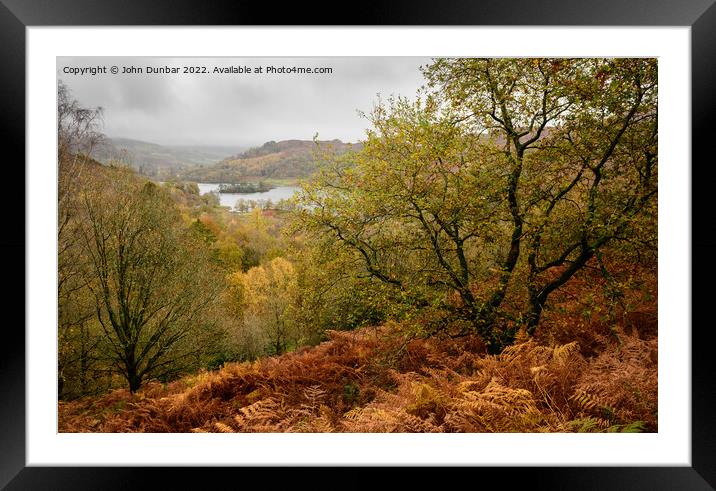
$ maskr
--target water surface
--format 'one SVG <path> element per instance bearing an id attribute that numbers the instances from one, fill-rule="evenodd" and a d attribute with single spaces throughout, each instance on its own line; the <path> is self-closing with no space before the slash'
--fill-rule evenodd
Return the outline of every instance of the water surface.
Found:
<path id="1" fill-rule="evenodd" d="M 283 199 L 289 199 L 300 189 L 295 186 L 279 186 L 265 192 L 243 193 L 218 193 L 221 206 L 227 206 L 233 209 L 240 198 L 246 201 L 254 201 L 263 203 L 269 200 L 274 204 Z M 218 191 L 219 183 L 197 183 L 201 194 Z"/>

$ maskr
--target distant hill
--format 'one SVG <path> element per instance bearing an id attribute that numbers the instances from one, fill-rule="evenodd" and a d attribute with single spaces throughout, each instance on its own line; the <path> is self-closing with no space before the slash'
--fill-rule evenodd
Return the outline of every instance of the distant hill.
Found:
<path id="1" fill-rule="evenodd" d="M 181 173 L 180 177 L 184 180 L 213 183 L 232 183 L 249 181 L 261 179 L 294 179 L 308 177 L 317 169 L 314 153 L 316 149 L 316 142 L 309 140 L 286 140 L 281 142 L 270 141 L 223 160 L 215 165 L 189 169 Z M 318 143 L 322 149 L 331 149 L 339 154 L 352 150 L 356 151 L 360 149 L 362 145 L 358 144 L 345 143 L 337 139 L 328 141 L 319 141 Z"/>
<path id="2" fill-rule="evenodd" d="M 194 146 L 175 145 L 171 146 L 124 138 L 108 138 L 105 144 L 93 151 L 93 157 L 104 164 L 114 160 L 121 161 L 136 169 L 142 174 L 152 177 L 173 177 L 180 171 L 199 166 L 210 166 L 224 159 L 229 155 L 235 154 L 246 149 L 239 146 L 210 146 L 206 145 Z"/>

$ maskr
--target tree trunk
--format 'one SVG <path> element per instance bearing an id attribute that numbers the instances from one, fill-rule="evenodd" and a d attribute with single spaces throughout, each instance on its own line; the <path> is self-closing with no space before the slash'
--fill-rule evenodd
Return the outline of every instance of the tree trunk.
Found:
<path id="1" fill-rule="evenodd" d="M 539 296 L 531 296 L 530 301 L 526 324 L 527 333 L 530 337 L 533 335 L 539 323 L 543 309 L 543 302 Z"/>
<path id="2" fill-rule="evenodd" d="M 489 306 L 476 314 L 473 318 L 473 322 L 475 330 L 481 339 L 486 345 L 489 354 L 498 354 L 502 352 L 504 348 L 514 343 L 516 335 L 516 330 L 498 329 L 499 325 L 496 309 Z"/>
<path id="3" fill-rule="evenodd" d="M 129 374 L 128 376 L 129 388 L 130 391 L 133 395 L 141 386 L 141 378 L 139 377 L 135 374 Z"/>
<path id="4" fill-rule="evenodd" d="M 126 378 L 129 385 L 129 391 L 133 394 L 141 387 L 142 377 L 138 373 L 138 368 L 132 359 L 128 359 L 126 362 Z"/>
<path id="5" fill-rule="evenodd" d="M 537 294 L 537 288 L 532 287 L 530 293 L 530 302 L 526 325 L 528 334 L 532 336 L 537 327 L 540 320 L 543 309 L 549 295 L 554 291 L 563 285 L 585 266 L 588 261 L 594 256 L 596 248 L 585 247 L 574 261 L 557 277 L 540 288 Z M 533 276 L 530 280 L 531 284 L 535 283 L 534 272 Z"/>

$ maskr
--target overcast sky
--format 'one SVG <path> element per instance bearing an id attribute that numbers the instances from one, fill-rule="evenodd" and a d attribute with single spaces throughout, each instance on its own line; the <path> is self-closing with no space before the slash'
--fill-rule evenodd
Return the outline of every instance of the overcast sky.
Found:
<path id="1" fill-rule="evenodd" d="M 311 139 L 317 131 L 321 139 L 339 139 L 353 142 L 363 138 L 368 123 L 358 115 L 357 110 L 370 111 L 379 93 L 384 97 L 394 94 L 413 97 L 423 82 L 418 66 L 428 64 L 429 58 L 404 57 L 322 58 L 236 58 L 62 57 L 57 60 L 57 75 L 71 90 L 73 96 L 85 107 L 104 107 L 104 132 L 111 137 L 123 137 L 170 145 L 257 145 L 269 140 Z M 265 66 L 281 67 L 331 67 L 331 74 L 266 74 Z M 214 67 L 228 68 L 232 66 L 264 67 L 264 73 L 225 74 L 213 73 Z M 148 67 L 179 67 L 179 74 L 148 74 Z M 79 69 L 105 66 L 107 73 L 68 74 L 69 69 Z M 181 74 L 184 66 L 207 67 L 207 74 Z M 122 74 L 123 67 L 140 67 L 144 73 Z M 114 65 L 121 72 L 115 76 L 110 71 Z"/>

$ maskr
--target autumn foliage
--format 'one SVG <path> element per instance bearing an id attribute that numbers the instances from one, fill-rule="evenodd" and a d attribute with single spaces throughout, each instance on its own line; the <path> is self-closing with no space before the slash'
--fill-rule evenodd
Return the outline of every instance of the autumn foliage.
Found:
<path id="1" fill-rule="evenodd" d="M 646 279 L 621 302 L 629 311 L 617 306 L 609 323 L 597 312 L 590 319 L 573 314 L 585 310 L 569 291 L 562 292 L 559 307 L 550 311 L 538 336 L 519 341 L 498 355 L 488 355 L 484 345 L 474 334 L 453 339 L 446 336 L 416 337 L 408 324 L 392 323 L 350 331 L 329 331 L 330 339 L 317 346 L 251 362 L 228 364 L 219 370 L 183 378 L 165 385 L 153 381 L 134 396 L 123 388 L 101 397 L 59 403 L 60 432 L 542 432 L 657 431 L 657 354 L 655 281 Z M 596 274 L 581 276 L 582 284 L 575 285 L 585 297 L 598 295 L 604 285 Z"/>
<path id="2" fill-rule="evenodd" d="M 58 379 L 60 432 L 657 432 L 657 320 L 658 88 L 656 59 L 439 59 L 422 69 L 426 84 L 413 99 L 401 95 L 377 102 L 366 117 L 371 126 L 358 149 L 324 148 L 316 137 L 310 162 L 314 171 L 287 206 L 220 208 L 216 197 L 200 197 L 198 184 L 147 182 L 126 169 L 96 165 L 78 143 L 95 134 L 92 114 L 70 103 L 67 122 L 60 121 L 60 178 Z M 240 164 L 268 166 L 288 148 L 272 142 L 239 157 Z"/>

